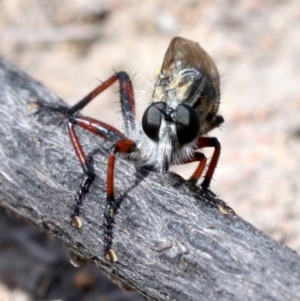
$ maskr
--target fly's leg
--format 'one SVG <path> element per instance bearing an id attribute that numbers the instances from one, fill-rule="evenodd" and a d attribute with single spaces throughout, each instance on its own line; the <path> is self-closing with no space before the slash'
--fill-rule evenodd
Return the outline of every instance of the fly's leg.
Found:
<path id="1" fill-rule="evenodd" d="M 204 177 L 204 179 L 202 183 L 201 182 L 201 187 L 206 190 L 207 190 L 209 186 L 215 170 L 220 156 L 221 148 L 220 142 L 219 142 L 217 138 L 211 137 L 200 137 L 198 140 L 198 146 L 199 148 L 208 147 L 213 147 L 214 149 L 213 155 L 210 161 L 209 166 Z"/>
<path id="2" fill-rule="evenodd" d="M 219 142 L 216 138 L 206 137 L 200 137 L 198 140 L 198 148 L 209 147 L 215 147 L 214 152 L 207 171 L 204 177 L 204 179 L 201 185 L 203 190 L 209 193 L 208 188 L 211 180 L 219 158 L 220 154 L 220 149 L 221 147 Z M 189 163 L 199 161 L 198 167 L 196 169 L 193 174 L 190 178 L 187 183 L 187 185 L 192 191 L 203 172 L 205 168 L 207 160 L 204 154 L 195 152 L 192 158 L 191 158 L 183 163 Z M 222 213 L 227 214 L 235 215 L 234 211 L 221 200 L 217 198 L 213 194 L 208 198 L 209 202 L 213 207 L 217 206 Z"/>
<path id="3" fill-rule="evenodd" d="M 33 104 L 38 107 L 35 114 L 38 114 L 43 111 L 47 112 L 60 113 L 66 116 L 71 116 L 83 109 L 85 107 L 94 99 L 101 93 L 117 81 L 119 81 L 120 93 L 120 99 L 122 114 L 126 132 L 127 135 L 131 135 L 135 129 L 135 120 L 136 116 L 135 109 L 134 93 L 133 92 L 132 83 L 129 76 L 126 72 L 122 71 L 116 73 L 108 79 L 96 87 L 93 91 L 88 94 L 82 99 L 72 107 L 62 106 L 54 106 L 38 101 Z"/>
<path id="4" fill-rule="evenodd" d="M 72 221 L 74 225 L 80 228 L 82 224 L 79 217 L 80 213 L 80 207 L 82 203 L 84 197 L 88 191 L 90 186 L 92 183 L 95 176 L 93 169 L 89 163 L 81 145 L 80 141 L 74 127 L 76 125 L 81 127 L 88 131 L 109 141 L 115 142 L 126 138 L 121 132 L 103 122 L 101 122 L 92 118 L 73 115 L 69 116 L 68 129 L 69 135 L 76 154 L 82 167 L 84 174 L 83 179 L 77 192 L 75 198 L 75 203 L 73 207 L 72 211 L 70 215 Z"/>
<path id="5" fill-rule="evenodd" d="M 189 181 L 189 184 L 191 187 L 196 185 L 196 184 L 203 172 L 206 166 L 207 159 L 203 153 L 201 153 L 195 152 L 192 158 L 183 162 L 184 163 L 190 163 L 194 162 L 199 161 L 199 163 L 196 169 L 193 174 L 188 181 Z"/>
<path id="6" fill-rule="evenodd" d="M 133 92 L 132 83 L 128 74 L 122 71 L 116 73 L 107 80 L 101 84 L 92 91 L 76 104 L 72 107 L 70 109 L 69 115 L 74 114 L 81 110 L 85 107 L 97 96 L 102 92 L 112 85 L 114 82 L 119 81 L 120 93 L 120 100 L 123 119 L 127 135 L 133 133 L 135 125 L 135 104 Z"/>
<path id="7" fill-rule="evenodd" d="M 128 135 L 134 131 L 135 121 L 135 103 L 134 101 L 132 83 L 130 78 L 126 72 L 120 72 L 116 73 L 104 82 L 97 86 L 93 91 L 88 94 L 80 101 L 70 108 L 63 106 L 52 106 L 39 102 L 35 103 L 38 107 L 37 114 L 42 111 L 46 111 L 50 112 L 59 113 L 69 117 L 68 129 L 69 135 L 77 156 L 80 162 L 84 172 L 84 177 L 75 198 L 76 201 L 74 207 L 71 217 L 76 225 L 81 226 L 81 221 L 77 218 L 79 215 L 79 208 L 82 203 L 82 199 L 87 192 L 94 178 L 94 173 L 91 166 L 89 164 L 80 144 L 79 139 L 74 129 L 74 125 L 77 124 L 83 128 L 93 132 L 97 132 L 96 128 L 102 127 L 102 134 L 96 133 L 96 134 L 109 141 L 115 141 L 126 137 L 120 132 L 114 128 L 106 124 L 90 118 L 84 118 L 82 116 L 79 122 L 79 117 L 74 114 L 85 107 L 97 96 L 118 80 L 120 87 L 120 99 L 124 123 Z"/>
<path id="8" fill-rule="evenodd" d="M 120 93 L 120 99 L 122 114 L 126 132 L 127 135 L 131 135 L 135 129 L 135 119 L 136 115 L 135 110 L 135 104 L 132 83 L 129 76 L 126 72 L 122 71 L 116 73 L 107 80 L 102 83 L 98 86 L 72 107 L 62 106 L 52 106 L 38 101 L 34 104 L 38 105 L 37 114 L 42 111 L 47 111 L 56 113 L 60 113 L 66 116 L 70 116 L 73 115 L 81 110 L 85 107 L 94 99 L 101 93 L 117 81 L 119 81 Z"/>
<path id="9" fill-rule="evenodd" d="M 74 128 L 75 125 L 79 126 L 109 141 L 114 141 L 114 144 L 111 149 L 109 155 L 107 171 L 107 200 L 104 215 L 104 251 L 106 260 L 113 262 L 117 262 L 117 257 L 112 249 L 113 231 L 114 217 L 120 205 L 116 202 L 114 192 L 114 173 L 116 154 L 119 153 L 124 153 L 128 154 L 134 152 L 136 148 L 135 142 L 126 138 L 127 137 L 116 129 L 104 123 L 91 118 L 72 115 L 69 119 L 68 127 L 71 140 L 75 151 L 84 171 L 84 177 L 75 198 L 75 203 L 71 215 L 73 222 L 76 226 L 81 226 L 81 220 L 79 219 L 80 209 L 84 195 L 86 194 L 94 178 L 94 173 L 87 161 L 87 160 L 78 137 Z"/>
<path id="10" fill-rule="evenodd" d="M 213 147 L 214 149 L 213 155 L 201 186 L 203 189 L 207 190 L 209 186 L 215 170 L 217 165 L 221 150 L 221 146 L 217 138 L 211 137 L 199 137 L 197 143 L 196 148 L 199 149 L 206 147 Z M 190 183 L 194 185 L 196 184 L 203 172 L 205 168 L 207 160 L 204 154 L 200 153 L 195 153 L 194 157 L 188 162 L 200 161 L 198 166 L 194 173 L 189 180 Z M 215 128 L 220 126 L 224 122 L 224 118 L 220 115 L 216 115 L 209 122 L 210 126 L 207 131 L 210 131 Z"/>
<path id="11" fill-rule="evenodd" d="M 111 187 L 113 187 L 113 180 L 114 166 L 114 158 L 117 152 L 125 153 L 131 151 L 134 147 L 134 142 L 132 141 L 132 146 L 127 149 L 128 140 L 125 135 L 113 127 L 109 125 L 91 118 L 78 116 L 75 114 L 90 103 L 93 99 L 110 86 L 117 81 L 119 81 L 120 91 L 120 100 L 124 124 L 127 135 L 131 135 L 135 130 L 135 104 L 133 92 L 132 83 L 128 74 L 122 71 L 116 73 L 107 80 L 98 86 L 81 100 L 72 107 L 62 106 L 53 106 L 38 102 L 34 104 L 38 106 L 37 114 L 42 111 L 48 112 L 61 113 L 69 118 L 68 127 L 69 136 L 77 156 L 83 169 L 84 174 L 83 179 L 77 192 L 75 198 L 75 203 L 70 215 L 74 225 L 80 228 L 82 224 L 79 217 L 80 213 L 80 209 L 83 199 L 92 183 L 95 176 L 92 166 L 89 163 L 83 150 L 78 136 L 75 130 L 75 125 L 83 128 L 109 141 L 115 143 L 110 155 L 108 173 L 108 183 L 107 192 L 108 190 L 107 204 L 105 212 L 105 253 L 110 261 L 115 261 L 116 256 L 111 249 L 112 241 L 112 228 L 113 218 L 116 211 L 117 207 Z"/>
<path id="12" fill-rule="evenodd" d="M 213 147 L 214 149 L 213 155 L 208 168 L 204 177 L 204 179 L 201 185 L 203 189 L 207 190 L 209 186 L 219 159 L 221 148 L 221 146 L 217 138 L 211 137 L 199 137 L 198 140 L 196 148 Z M 195 185 L 199 179 L 203 172 L 205 168 L 207 160 L 204 154 L 195 152 L 193 157 L 189 160 L 184 162 L 185 163 L 200 161 L 198 166 L 197 168 L 189 180 L 190 185 Z"/>
<path id="13" fill-rule="evenodd" d="M 134 141 L 128 139 L 124 139 L 119 141 L 114 144 L 110 151 L 108 162 L 107 177 L 107 201 L 105 210 L 104 215 L 104 249 L 105 257 L 107 261 L 115 262 L 117 261 L 117 257 L 112 249 L 112 248 L 114 217 L 119 207 L 119 203 L 117 203 L 115 199 L 114 184 L 114 173 L 116 154 L 121 153 L 128 154 L 134 152 L 136 148 L 136 145 Z"/>
<path id="14" fill-rule="evenodd" d="M 91 166 L 90 165 L 79 141 L 79 139 L 74 128 L 74 124 L 69 121 L 68 128 L 69 136 L 77 156 L 81 164 L 84 174 L 80 187 L 77 192 L 75 198 L 75 203 L 71 212 L 70 216 L 71 220 L 76 227 L 81 228 L 82 224 L 81 220 L 79 219 L 80 211 L 80 207 L 82 203 L 84 195 L 88 192 L 89 188 L 92 183 L 94 179 L 95 175 Z"/>

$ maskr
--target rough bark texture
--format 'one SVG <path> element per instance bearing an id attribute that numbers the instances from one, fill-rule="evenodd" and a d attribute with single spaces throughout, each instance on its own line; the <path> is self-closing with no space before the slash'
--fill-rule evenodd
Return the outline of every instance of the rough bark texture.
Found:
<path id="1" fill-rule="evenodd" d="M 79 131 L 80 138 L 88 154 L 93 154 L 95 172 L 97 176 L 83 205 L 82 212 L 83 227 L 79 230 L 72 227 L 69 221 L 69 212 L 73 202 L 73 198 L 81 179 L 82 172 L 69 140 L 66 128 L 60 116 L 33 115 L 30 103 L 40 100 L 54 104 L 62 103 L 39 83 L 1 58 L 0 63 L 0 137 L 1 141 L 0 152 L 1 163 L 0 170 L 0 199 L 3 206 L 37 225 L 62 240 L 71 251 L 86 261 L 91 261 L 112 278 L 139 292 L 148 300 L 244 300 L 300 300 L 300 258 L 295 252 L 281 245 L 237 216 L 222 213 L 214 203 L 214 194 L 203 194 L 200 189 L 194 193 L 187 190 L 183 180 L 174 174 L 164 175 L 155 172 L 137 171 L 132 163 L 118 157 L 116 168 L 116 187 L 117 197 L 123 201 L 119 214 L 116 218 L 115 234 L 113 247 L 120 262 L 113 264 L 106 262 L 103 257 L 102 217 L 105 201 L 105 194 L 107 151 L 108 145 L 96 137 Z"/>

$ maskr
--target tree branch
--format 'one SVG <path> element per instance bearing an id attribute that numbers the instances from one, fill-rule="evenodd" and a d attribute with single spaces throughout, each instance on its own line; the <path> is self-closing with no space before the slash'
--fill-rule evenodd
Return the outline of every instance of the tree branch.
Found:
<path id="1" fill-rule="evenodd" d="M 69 140 L 66 129 L 59 116 L 34 116 L 29 104 L 39 100 L 54 104 L 63 104 L 39 83 L 1 58 L 0 63 L 0 137 L 1 141 L 0 152 L 1 164 L 0 171 L 0 204 L 59 238 L 68 246 L 71 251 L 85 261 L 92 261 L 111 278 L 140 293 L 148 300 L 231 300 L 300 300 L 300 258 L 295 252 L 281 245 L 237 216 L 222 213 L 218 208 L 224 209 L 222 201 L 218 200 L 210 193 L 203 194 L 200 188 L 195 192 L 188 191 L 180 177 L 174 174 L 162 175 L 156 172 L 137 171 L 132 162 L 118 158 L 115 184 L 118 198 L 123 200 L 120 212 L 116 219 L 115 234 L 113 247 L 118 257 L 119 262 L 114 264 L 106 262 L 103 257 L 103 234 L 102 217 L 105 201 L 107 146 L 103 141 L 84 132 L 79 132 L 81 141 L 88 153 L 93 155 L 96 178 L 82 208 L 83 227 L 79 230 L 70 225 L 69 214 L 82 172 Z"/>

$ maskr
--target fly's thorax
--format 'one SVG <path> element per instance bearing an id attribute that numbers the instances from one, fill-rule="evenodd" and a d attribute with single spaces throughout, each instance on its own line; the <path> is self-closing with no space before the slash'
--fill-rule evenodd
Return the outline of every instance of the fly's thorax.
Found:
<path id="1" fill-rule="evenodd" d="M 177 106 L 183 104 L 187 105 L 194 109 L 197 113 L 199 118 L 200 126 L 199 134 L 204 134 L 209 130 L 211 121 L 217 115 L 219 106 L 219 77 L 212 78 L 210 73 L 202 68 L 187 68 L 181 69 L 181 64 L 178 62 L 173 64 L 174 66 L 167 71 L 162 71 L 158 76 L 152 97 L 153 103 L 160 103 L 165 102 L 170 109 L 176 110 Z"/>
<path id="2" fill-rule="evenodd" d="M 181 64 L 178 62 L 173 64 L 173 67 L 168 70 L 162 70 L 157 79 L 152 96 L 153 102 L 157 102 L 166 101 L 169 106 L 173 107 L 181 103 L 186 103 L 193 107 L 200 105 L 211 106 L 216 102 L 219 103 L 219 82 L 218 75 L 214 78 L 204 69 L 200 67 L 199 68 L 195 67 L 181 69 Z"/>

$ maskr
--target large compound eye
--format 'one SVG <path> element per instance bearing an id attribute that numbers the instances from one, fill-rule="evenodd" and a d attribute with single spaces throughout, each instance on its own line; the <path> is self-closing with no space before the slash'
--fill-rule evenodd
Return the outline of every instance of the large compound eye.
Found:
<path id="1" fill-rule="evenodd" d="M 159 137 L 159 131 L 164 111 L 165 113 L 166 107 L 166 103 L 164 102 L 158 102 L 151 104 L 146 110 L 143 116 L 142 121 L 142 126 L 145 133 L 151 140 L 158 141 Z"/>
<path id="2" fill-rule="evenodd" d="M 198 135 L 200 128 L 200 119 L 196 111 L 190 106 L 186 104 L 182 104 L 178 105 L 175 111 L 176 121 L 176 128 L 177 136 L 178 140 L 181 145 L 186 144 L 194 140 Z"/>

